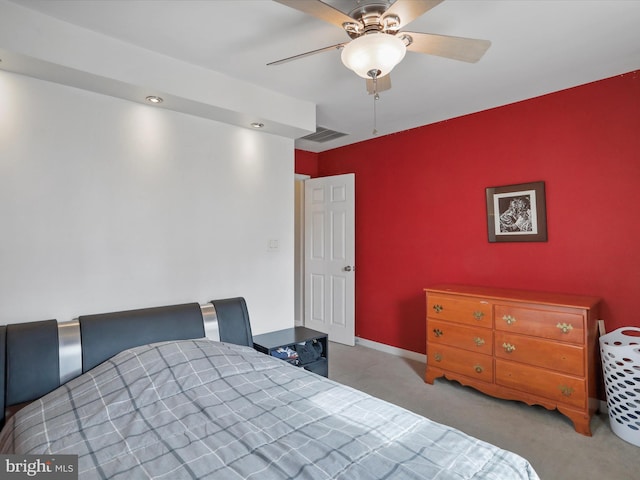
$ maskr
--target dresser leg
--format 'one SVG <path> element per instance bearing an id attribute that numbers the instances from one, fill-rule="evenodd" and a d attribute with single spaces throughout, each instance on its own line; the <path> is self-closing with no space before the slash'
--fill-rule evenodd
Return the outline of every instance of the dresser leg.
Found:
<path id="1" fill-rule="evenodd" d="M 575 411 L 566 408 L 558 407 L 558 411 L 559 411 L 573 422 L 575 431 L 586 436 L 592 436 L 590 425 L 591 416 L 583 412 Z"/>
<path id="2" fill-rule="evenodd" d="M 429 384 L 433 384 L 436 377 L 442 376 L 442 372 L 434 372 L 432 368 L 427 367 L 425 373 L 425 382 Z"/>

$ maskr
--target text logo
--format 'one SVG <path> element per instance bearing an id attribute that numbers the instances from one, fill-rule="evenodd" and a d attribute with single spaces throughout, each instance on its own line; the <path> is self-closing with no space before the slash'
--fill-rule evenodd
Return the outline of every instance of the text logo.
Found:
<path id="1" fill-rule="evenodd" d="M 38 479 L 57 480 L 78 480 L 78 455 L 0 455 L 0 480 Z"/>

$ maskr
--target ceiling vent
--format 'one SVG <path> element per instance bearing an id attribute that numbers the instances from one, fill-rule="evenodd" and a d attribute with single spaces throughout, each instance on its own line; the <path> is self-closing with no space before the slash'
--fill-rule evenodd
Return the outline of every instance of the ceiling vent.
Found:
<path id="1" fill-rule="evenodd" d="M 322 127 L 318 126 L 316 132 L 305 136 L 300 138 L 303 140 L 306 140 L 319 143 L 324 143 L 347 135 L 346 133 L 342 133 Z"/>

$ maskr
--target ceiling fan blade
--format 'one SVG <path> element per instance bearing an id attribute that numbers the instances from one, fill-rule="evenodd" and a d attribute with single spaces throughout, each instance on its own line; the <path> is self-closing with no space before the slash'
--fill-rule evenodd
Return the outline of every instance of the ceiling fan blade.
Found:
<path id="1" fill-rule="evenodd" d="M 369 95 L 382 92 L 383 91 L 391 89 L 391 81 L 390 74 L 386 75 L 376 79 L 377 86 L 376 84 L 374 88 L 374 83 L 373 79 L 366 79 L 366 88 Z"/>
<path id="2" fill-rule="evenodd" d="M 445 0 L 396 0 L 385 12 L 382 16 L 394 15 L 400 18 L 400 26 L 403 27 Z"/>
<path id="3" fill-rule="evenodd" d="M 315 17 L 339 27 L 342 28 L 344 23 L 353 23 L 357 21 L 352 18 L 341 11 L 319 0 L 273 0 L 276 2 Z"/>
<path id="4" fill-rule="evenodd" d="M 316 54 L 326 51 L 334 49 L 338 50 L 344 47 L 348 42 L 343 42 L 345 43 L 341 43 L 326 47 L 310 51 L 282 59 L 268 63 L 267 66 L 271 66 L 278 65 Z"/>
<path id="5" fill-rule="evenodd" d="M 424 53 L 462 61 L 472 63 L 479 61 L 490 46 L 491 42 L 487 40 L 474 39 L 425 33 L 407 32 L 399 32 L 397 36 L 407 35 L 411 37 L 412 42 L 406 49 L 410 51 L 420 53 Z"/>

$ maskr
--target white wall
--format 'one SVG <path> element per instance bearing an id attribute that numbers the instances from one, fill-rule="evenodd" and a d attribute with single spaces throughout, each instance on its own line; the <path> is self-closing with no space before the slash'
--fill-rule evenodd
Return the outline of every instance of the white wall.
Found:
<path id="1" fill-rule="evenodd" d="M 293 326 L 293 274 L 294 140 L 266 134 L 6 72 L 0 71 L 0 324 L 57 318 L 61 322 L 79 315 L 184 302 L 201 302 L 232 296 L 246 297 L 255 334 Z M 278 251 L 268 250 L 269 239 L 278 241 Z"/>

